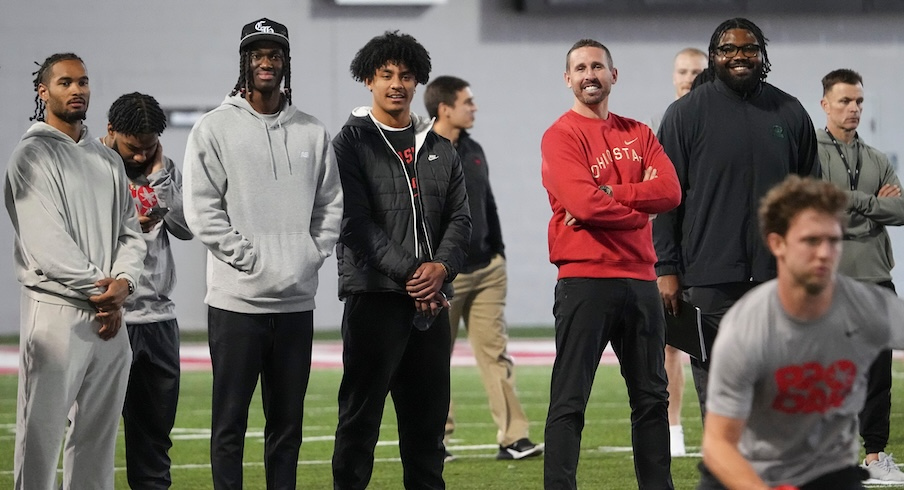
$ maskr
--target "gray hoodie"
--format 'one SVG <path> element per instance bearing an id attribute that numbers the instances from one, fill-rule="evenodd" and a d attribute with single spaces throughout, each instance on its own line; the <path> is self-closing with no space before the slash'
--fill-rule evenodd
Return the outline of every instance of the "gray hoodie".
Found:
<path id="1" fill-rule="evenodd" d="M 179 169 L 170 158 L 163 156 L 163 168 L 147 176 L 141 175 L 131 180 L 132 185 L 138 186 L 140 192 L 142 186 L 149 186 L 153 191 L 153 195 L 156 199 L 156 206 L 163 207 L 169 210 L 161 222 L 157 223 L 150 231 L 142 234 L 147 246 L 147 253 L 141 278 L 135 286 L 135 291 L 126 302 L 125 320 L 130 325 L 155 323 L 176 319 L 175 306 L 171 298 L 175 286 L 176 278 L 175 263 L 170 244 L 170 235 L 182 240 L 190 240 L 192 235 L 186 224 L 183 212 L 182 175 Z M 135 197 L 137 210 L 139 200 Z"/>
<path id="2" fill-rule="evenodd" d="M 213 307 L 240 313 L 281 313 L 313 310 L 318 280 L 318 270 L 337 242 L 342 212 L 342 190 L 327 131 L 319 120 L 287 104 L 270 123 L 239 96 L 230 96 L 217 108 L 206 114 L 196 123 L 189 136 L 185 154 L 184 175 L 184 209 L 187 222 L 194 235 L 208 247 L 206 303 Z"/>
<path id="3" fill-rule="evenodd" d="M 126 278 L 135 285 L 142 270 L 146 249 L 120 156 L 89 135 L 86 127 L 77 143 L 64 133 L 43 122 L 38 122 L 31 126 L 13 152 L 8 165 L 5 193 L 6 208 L 16 232 L 15 247 L 16 274 L 27 295 L 39 301 L 88 309 L 93 309 L 87 298 L 101 293 L 94 283 L 105 277 Z"/>

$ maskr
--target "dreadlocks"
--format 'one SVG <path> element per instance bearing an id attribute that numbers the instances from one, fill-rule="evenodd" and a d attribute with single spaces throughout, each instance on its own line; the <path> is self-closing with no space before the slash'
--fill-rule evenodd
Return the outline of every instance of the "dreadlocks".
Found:
<path id="1" fill-rule="evenodd" d="M 737 29 L 741 29 L 746 30 L 753 34 L 759 44 L 763 59 L 762 70 L 760 77 L 760 81 L 765 81 L 768 73 L 771 68 L 771 64 L 768 58 L 766 47 L 768 39 L 764 37 L 763 33 L 758 26 L 748 19 L 739 17 L 731 19 L 725 21 L 717 27 L 712 36 L 709 45 L 709 68 L 714 69 L 714 54 L 722 35 L 728 30 Z"/>
<path id="2" fill-rule="evenodd" d="M 253 92 L 251 84 L 253 77 L 250 61 L 251 44 L 245 49 L 240 50 L 240 58 L 239 63 L 240 73 L 237 81 L 230 95 L 233 96 L 238 94 L 250 101 L 253 97 Z M 291 90 L 291 68 L 289 52 L 289 48 L 283 48 L 285 57 L 283 68 L 283 92 L 289 105 L 292 105 Z"/>
<path id="3" fill-rule="evenodd" d="M 377 71 L 388 63 L 403 64 L 414 74 L 417 82 L 424 85 L 428 82 L 431 69 L 431 61 L 429 53 L 415 38 L 407 34 L 399 34 L 399 31 L 386 31 L 384 35 L 375 37 L 357 52 L 350 66 L 350 71 L 354 79 L 360 83 L 373 78 Z"/>
<path id="4" fill-rule="evenodd" d="M 70 60 L 77 61 L 84 64 L 83 59 L 72 53 L 57 53 L 46 58 L 42 64 L 34 63 L 39 66 L 38 70 L 32 73 L 35 77 L 33 81 L 34 89 L 36 93 L 35 100 L 36 105 L 33 116 L 28 119 L 31 121 L 44 121 L 45 104 L 38 93 L 39 85 L 46 83 L 50 70 L 57 62 Z"/>
<path id="5" fill-rule="evenodd" d="M 159 135 L 166 129 L 167 120 L 165 114 L 154 97 L 136 92 L 119 96 L 119 98 L 111 105 L 107 115 L 112 130 L 121 134 L 133 136 L 153 133 Z"/>

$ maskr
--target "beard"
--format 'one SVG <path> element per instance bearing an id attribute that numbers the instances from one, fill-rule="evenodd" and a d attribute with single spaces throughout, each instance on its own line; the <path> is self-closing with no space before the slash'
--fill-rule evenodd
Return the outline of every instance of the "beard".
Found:
<path id="1" fill-rule="evenodd" d="M 70 124 L 80 121 L 84 121 L 86 117 L 87 110 L 71 111 L 64 111 L 53 111 L 54 116 L 63 121 Z"/>
<path id="2" fill-rule="evenodd" d="M 124 165 L 124 169 L 129 179 L 134 180 L 144 175 L 146 170 L 150 166 L 151 162 L 146 163 L 137 165 L 133 164 L 125 163 Z"/>
<path id="3" fill-rule="evenodd" d="M 743 63 L 751 69 L 750 74 L 740 77 L 734 75 L 728 66 L 719 63 L 715 64 L 715 71 L 716 77 L 723 81 L 730 89 L 737 93 L 744 95 L 751 93 L 756 89 L 760 82 L 763 72 L 763 64 L 756 65 L 748 62 L 737 62 L 735 65 Z"/>
<path id="4" fill-rule="evenodd" d="M 579 101 L 580 100 L 583 104 L 590 106 L 600 104 L 609 94 L 611 90 L 606 90 L 601 83 L 598 83 L 600 90 L 595 93 L 585 93 L 581 85 L 572 90 Z"/>

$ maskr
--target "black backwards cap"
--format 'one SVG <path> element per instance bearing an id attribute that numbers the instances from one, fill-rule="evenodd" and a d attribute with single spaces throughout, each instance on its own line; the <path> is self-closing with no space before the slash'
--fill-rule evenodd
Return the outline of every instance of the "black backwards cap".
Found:
<path id="1" fill-rule="evenodd" d="M 240 47 L 240 51 L 244 49 L 250 44 L 259 41 L 273 41 L 283 46 L 287 52 L 289 49 L 288 31 L 285 25 L 279 23 L 266 18 L 262 18 L 245 25 L 242 29 Z"/>

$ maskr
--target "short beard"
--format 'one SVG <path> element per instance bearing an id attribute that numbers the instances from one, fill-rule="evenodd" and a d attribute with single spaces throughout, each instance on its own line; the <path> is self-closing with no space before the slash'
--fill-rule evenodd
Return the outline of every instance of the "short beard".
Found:
<path id="1" fill-rule="evenodd" d="M 134 180 L 144 175 L 151 162 L 148 162 L 138 166 L 128 164 L 124 164 L 124 168 L 126 173 L 130 180 Z"/>
<path id="2" fill-rule="evenodd" d="M 127 175 L 130 180 L 134 180 L 144 175 L 145 172 L 152 162 L 148 161 L 143 164 L 138 165 L 134 165 L 127 163 L 123 161 L 125 171 Z M 119 149 L 119 141 L 114 140 L 112 148 L 117 154 L 122 155 Z"/>
<path id="3" fill-rule="evenodd" d="M 827 286 L 826 284 L 808 283 L 804 283 L 804 288 L 807 294 L 811 296 L 817 296 L 825 290 Z"/>
<path id="4" fill-rule="evenodd" d="M 87 111 L 69 111 L 60 113 L 54 112 L 54 115 L 59 119 L 66 123 L 71 124 L 81 121 L 85 121 Z"/>
<path id="5" fill-rule="evenodd" d="M 739 94 L 744 95 L 750 94 L 757 88 L 761 81 L 763 70 L 762 65 L 748 77 L 740 79 L 732 76 L 728 68 L 723 65 L 719 64 L 715 66 L 716 76 L 726 84 L 730 89 Z"/>
<path id="6" fill-rule="evenodd" d="M 582 87 L 578 89 L 575 94 L 576 96 L 584 105 L 591 106 L 599 105 L 602 101 L 606 99 L 610 92 L 605 92 L 601 89 L 598 93 L 594 94 L 585 94 Z"/>

